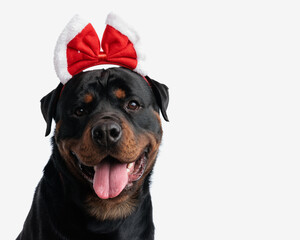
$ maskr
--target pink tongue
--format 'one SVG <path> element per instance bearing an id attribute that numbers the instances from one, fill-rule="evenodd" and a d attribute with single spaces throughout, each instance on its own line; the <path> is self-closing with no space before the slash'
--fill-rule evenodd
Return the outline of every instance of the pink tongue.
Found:
<path id="1" fill-rule="evenodd" d="M 111 163 L 108 161 L 103 161 L 95 167 L 95 173 L 93 181 L 93 186 L 94 190 L 98 196 L 99 198 L 104 199 L 113 198 L 119 195 L 128 183 L 128 175 L 126 165 L 128 164 L 115 163 Z"/>

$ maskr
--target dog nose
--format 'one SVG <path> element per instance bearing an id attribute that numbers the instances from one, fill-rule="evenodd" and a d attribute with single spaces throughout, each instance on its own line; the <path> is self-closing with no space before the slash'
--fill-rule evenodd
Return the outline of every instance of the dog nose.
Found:
<path id="1" fill-rule="evenodd" d="M 121 138 L 122 132 L 121 126 L 117 123 L 115 121 L 107 120 L 96 126 L 92 129 L 92 135 L 93 139 L 96 143 L 101 145 L 108 146 L 118 142 L 119 139 Z"/>

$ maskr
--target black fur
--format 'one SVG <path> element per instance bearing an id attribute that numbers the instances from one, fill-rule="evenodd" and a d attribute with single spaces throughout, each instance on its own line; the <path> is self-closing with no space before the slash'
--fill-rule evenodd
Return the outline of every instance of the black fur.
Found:
<path id="1" fill-rule="evenodd" d="M 150 132 L 158 136 L 162 134 L 159 123 L 152 113 L 161 111 L 164 119 L 168 120 L 166 112 L 169 100 L 168 89 L 165 85 L 159 83 L 147 77 L 150 87 L 142 77 L 128 69 L 120 68 L 113 68 L 106 70 L 100 70 L 81 73 L 77 75 L 67 83 L 65 87 L 61 84 L 41 100 L 41 110 L 47 124 L 46 137 L 51 131 L 51 123 L 53 118 L 57 124 L 60 120 L 64 124 L 52 139 L 53 151 L 49 161 L 44 170 L 44 174 L 36 189 L 31 209 L 24 224 L 23 230 L 16 240 L 52 240 L 56 239 L 69 240 L 126 240 L 147 240 L 154 239 L 154 225 L 152 219 L 152 207 L 149 187 L 151 172 L 146 176 L 142 185 L 138 190 L 138 203 L 133 213 L 127 217 L 113 220 L 99 220 L 92 216 L 86 211 L 85 196 L 90 193 L 91 189 L 86 182 L 80 181 L 70 171 L 58 148 L 57 141 L 63 139 L 79 138 L 93 115 L 108 111 L 126 118 L 134 128 L 136 133 Z M 143 110 L 133 114 L 126 112 L 121 106 L 119 101 L 110 97 L 109 92 L 111 81 L 117 81 L 119 85 L 131 95 L 141 99 L 143 106 Z M 80 119 L 72 116 L 74 108 L 78 106 L 78 97 L 88 89 L 95 92 L 94 102 L 89 105 L 88 113 Z"/>

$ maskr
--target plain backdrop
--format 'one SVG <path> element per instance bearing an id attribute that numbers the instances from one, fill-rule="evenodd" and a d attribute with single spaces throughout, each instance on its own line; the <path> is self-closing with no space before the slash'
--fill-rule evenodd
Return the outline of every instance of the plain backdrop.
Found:
<path id="1" fill-rule="evenodd" d="M 30 208 L 34 191 L 51 153 L 50 137 L 44 138 L 46 125 L 40 111 L 40 99 L 59 84 L 53 65 L 53 53 L 57 38 L 68 21 L 77 13 L 90 20 L 98 32 L 102 33 L 107 14 L 112 11 L 119 15 L 139 32 L 147 62 L 149 76 L 167 85 L 170 90 L 169 123 L 163 121 L 164 137 L 152 180 L 151 190 L 154 208 L 154 219 L 156 227 L 156 239 L 236 240 L 247 239 L 300 239 L 300 114 L 299 110 L 300 96 L 300 10 L 299 1 L 256 0 L 248 1 L 188 1 L 87 1 L 2 1 L 0 8 L 0 56 L 1 60 L 0 87 L 1 136 L 0 199 L 0 239 L 15 239 L 19 233 Z"/>

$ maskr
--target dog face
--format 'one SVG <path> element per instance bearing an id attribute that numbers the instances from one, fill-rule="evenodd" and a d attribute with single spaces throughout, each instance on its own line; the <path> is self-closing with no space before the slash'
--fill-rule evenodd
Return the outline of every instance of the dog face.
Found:
<path id="1" fill-rule="evenodd" d="M 56 126 L 54 138 L 60 154 L 68 170 L 67 174 L 71 174 L 88 189 L 86 197 L 86 209 L 93 215 L 102 220 L 122 218 L 128 216 L 134 209 L 138 195 L 147 177 L 152 171 L 162 136 L 162 132 L 159 109 L 167 121 L 166 109 L 168 104 L 168 90 L 166 86 L 149 78 L 145 79 L 133 71 L 123 68 L 112 68 L 105 70 L 98 70 L 83 72 L 73 77 L 62 89 L 61 85 L 41 100 L 43 114 L 47 124 L 46 136 L 50 133 L 52 117 L 56 121 Z"/>

